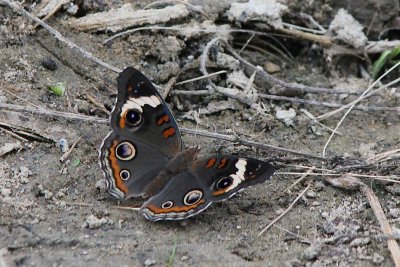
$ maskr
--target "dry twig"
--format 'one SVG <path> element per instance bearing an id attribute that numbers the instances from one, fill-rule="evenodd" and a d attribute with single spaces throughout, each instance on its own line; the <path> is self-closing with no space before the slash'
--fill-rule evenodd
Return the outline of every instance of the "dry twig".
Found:
<path id="1" fill-rule="evenodd" d="M 278 151 L 291 154 L 300 155 L 305 157 L 319 160 L 324 161 L 329 160 L 318 156 L 305 153 L 276 146 L 261 143 L 241 138 L 242 137 L 209 132 L 202 130 L 196 130 L 185 128 L 180 128 L 181 132 L 184 133 L 202 136 L 210 138 L 218 139 L 233 142 L 237 142 L 241 144 L 256 147 L 262 149 L 266 149 Z M 110 120 L 97 117 L 65 112 L 56 111 L 52 110 L 48 110 L 36 109 L 32 107 L 22 106 L 10 104 L 0 103 L 0 109 L 5 110 L 16 112 L 25 113 L 30 113 L 47 116 L 55 118 L 61 118 L 70 120 L 90 122 L 94 123 L 103 124 L 108 124 Z"/>
<path id="2" fill-rule="evenodd" d="M 307 191 L 311 186 L 311 184 L 309 184 L 296 198 L 289 206 L 286 210 L 273 220 L 264 228 L 259 232 L 258 236 L 260 236 L 266 231 L 274 224 L 278 221 L 288 212 L 289 212 L 298 201 Z"/>
<path id="3" fill-rule="evenodd" d="M 62 155 L 59 160 L 61 161 L 59 162 L 64 162 L 68 157 L 71 153 L 75 147 L 81 139 L 81 137 L 80 137 L 76 140 L 75 141 L 69 150 Z"/>

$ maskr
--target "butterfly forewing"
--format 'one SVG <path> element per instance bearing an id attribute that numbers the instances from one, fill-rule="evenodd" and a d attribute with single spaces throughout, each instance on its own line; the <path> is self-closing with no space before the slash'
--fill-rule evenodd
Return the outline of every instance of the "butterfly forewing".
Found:
<path id="1" fill-rule="evenodd" d="M 161 151 L 161 152 L 171 156 L 171 157 L 182 150 L 182 142 L 180 133 L 175 120 L 168 107 L 158 92 L 147 78 L 137 70 L 131 67 L 127 67 L 117 78 L 118 84 L 118 92 L 117 101 L 111 117 L 111 128 L 120 135 L 134 140 L 138 140 Z"/>
<path id="2" fill-rule="evenodd" d="M 165 165 L 167 161 L 167 156 L 150 146 L 139 141 L 119 135 L 114 132 L 111 132 L 104 140 L 100 150 L 100 163 L 107 182 L 107 188 L 112 195 L 120 199 L 125 199 L 142 195 L 145 191 L 145 188 L 152 182 L 152 178 L 157 176 L 160 171 Z"/>

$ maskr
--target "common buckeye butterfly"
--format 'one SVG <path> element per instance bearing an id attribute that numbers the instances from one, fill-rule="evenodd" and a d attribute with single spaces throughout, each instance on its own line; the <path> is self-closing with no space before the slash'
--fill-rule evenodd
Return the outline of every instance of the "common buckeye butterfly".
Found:
<path id="1" fill-rule="evenodd" d="M 152 221 L 165 220 L 178 220 L 187 218 L 197 214 L 204 210 L 213 202 L 225 200 L 246 187 L 263 182 L 270 178 L 275 172 L 275 167 L 269 163 L 252 158 L 220 155 L 214 155 L 198 159 L 197 155 L 199 151 L 196 147 L 184 150 L 180 132 L 176 122 L 170 110 L 158 92 L 147 78 L 140 72 L 132 67 L 128 67 L 122 71 L 117 79 L 118 83 L 118 94 L 116 103 L 111 115 L 111 126 L 112 130 L 103 141 L 100 150 L 99 157 L 100 165 L 105 177 L 109 193 L 118 199 L 125 199 L 142 196 L 147 199 L 140 209 L 145 218 Z"/>

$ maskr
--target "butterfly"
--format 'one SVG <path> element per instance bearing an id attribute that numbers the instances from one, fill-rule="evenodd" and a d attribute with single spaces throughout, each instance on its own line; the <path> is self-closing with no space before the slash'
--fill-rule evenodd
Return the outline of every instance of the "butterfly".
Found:
<path id="1" fill-rule="evenodd" d="M 246 187 L 264 182 L 274 174 L 276 168 L 268 162 L 246 157 L 239 157 L 231 155 L 214 155 L 198 158 L 199 148 L 184 149 L 179 129 L 172 113 L 154 86 L 143 74 L 133 67 L 127 67 L 118 75 L 118 93 L 116 103 L 110 117 L 112 131 L 105 137 L 99 151 L 99 158 L 100 166 L 104 174 L 109 193 L 119 199 L 127 199 L 140 196 L 146 199 L 139 210 L 145 218 L 152 221 L 185 219 L 201 212 L 214 202 L 226 200 Z"/>

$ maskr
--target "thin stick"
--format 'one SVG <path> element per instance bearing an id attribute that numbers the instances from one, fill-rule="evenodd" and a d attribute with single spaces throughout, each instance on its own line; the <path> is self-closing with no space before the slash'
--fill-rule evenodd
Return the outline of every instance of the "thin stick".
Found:
<path id="1" fill-rule="evenodd" d="M 140 207 L 136 207 L 122 206 L 111 206 L 114 208 L 122 210 L 138 211 L 140 211 L 141 208 Z"/>
<path id="2" fill-rule="evenodd" d="M 390 82 L 389 83 L 382 86 L 366 95 L 359 100 L 357 99 L 345 105 L 344 105 L 336 110 L 331 111 L 323 115 L 318 116 L 317 118 L 318 120 L 322 120 L 330 117 L 355 104 L 362 100 L 367 98 L 383 90 L 400 81 L 400 78 Z"/>
<path id="3" fill-rule="evenodd" d="M 164 91 L 162 95 L 162 98 L 165 100 L 167 98 L 171 91 L 173 87 L 176 83 L 177 77 L 172 77 L 167 83 L 164 87 Z"/>
<path id="4" fill-rule="evenodd" d="M 387 151 L 374 156 L 367 159 L 366 162 L 370 164 L 376 163 L 384 160 L 385 159 L 397 154 L 399 151 L 400 153 L 400 149 L 394 149 L 396 150 Z"/>
<path id="5" fill-rule="evenodd" d="M 263 149 L 268 149 L 303 156 L 307 158 L 311 158 L 323 161 L 330 160 L 316 155 L 309 154 L 276 146 L 261 143 L 241 138 L 239 136 L 235 136 L 216 133 L 209 132 L 204 130 L 195 130 L 187 128 L 180 128 L 180 131 L 187 134 L 198 135 L 210 138 L 219 139 L 232 142 L 237 142 L 246 145 L 257 147 Z M 79 114 L 56 111 L 52 110 L 48 110 L 36 109 L 31 107 L 15 105 L 11 104 L 0 103 L 0 110 L 6 110 L 23 113 L 26 112 L 35 114 L 44 115 L 51 117 L 60 118 L 79 121 L 89 122 L 101 124 L 109 124 L 109 119 L 105 119 L 93 116 L 88 116 Z"/>
<path id="6" fill-rule="evenodd" d="M 286 101 L 304 104 L 309 105 L 322 106 L 330 108 L 338 108 L 343 109 L 347 107 L 352 103 L 343 105 L 337 103 L 321 102 L 312 100 L 308 100 L 291 97 L 281 96 L 272 95 L 260 93 L 261 94 L 258 94 L 260 98 L 262 98 L 279 101 Z M 387 111 L 400 112 L 400 107 L 390 107 L 368 106 L 362 106 L 358 105 L 360 106 L 354 106 L 353 110 L 354 109 L 366 111 Z M 320 120 L 321 116 L 320 116 L 316 118 Z"/>
<path id="7" fill-rule="evenodd" d="M 106 114 L 109 115 L 110 115 L 110 111 L 107 110 L 104 106 L 105 105 L 103 105 L 97 101 L 95 97 L 88 93 L 86 93 L 86 96 L 91 103 L 92 103 L 102 111 Z"/>
<path id="8" fill-rule="evenodd" d="M 59 160 L 61 161 L 59 162 L 64 162 L 68 157 L 71 153 L 77 144 L 81 139 L 81 137 L 79 137 L 73 144 L 70 149 L 61 156 Z"/>
<path id="9" fill-rule="evenodd" d="M 299 178 L 292 184 L 283 191 L 288 192 L 291 190 L 291 189 L 302 181 L 311 173 L 313 173 L 316 167 L 314 166 L 308 170 L 307 171 L 306 173 L 302 174 L 303 175 Z"/>
<path id="10" fill-rule="evenodd" d="M 318 156 L 300 152 L 295 150 L 292 150 L 276 146 L 261 143 L 249 140 L 243 139 L 238 136 L 226 135 L 224 134 L 214 133 L 202 130 L 196 130 L 185 128 L 180 128 L 181 132 L 196 135 L 212 138 L 228 141 L 233 142 L 237 142 L 246 145 L 257 147 L 262 149 L 266 149 L 278 151 L 293 154 L 315 159 L 323 161 L 325 161 L 330 160 L 326 158 L 322 158 Z"/>
<path id="11" fill-rule="evenodd" d="M 20 141 L 25 142 L 29 142 L 28 140 L 14 133 L 13 132 L 6 129 L 0 127 L 0 130 L 4 131 L 5 133 L 9 134 Z"/>
<path id="12" fill-rule="evenodd" d="M 298 201 L 307 191 L 311 186 L 311 184 L 309 184 L 296 198 L 289 206 L 286 210 L 273 220 L 263 229 L 259 232 L 258 236 L 260 236 L 266 231 L 274 224 L 278 221 L 288 212 L 289 212 Z"/>
<path id="13" fill-rule="evenodd" d="M 361 187 L 363 192 L 367 197 L 369 203 L 379 223 L 384 234 L 388 235 L 392 235 L 394 234 L 392 229 L 386 217 L 378 198 L 374 193 L 368 186 L 364 185 Z M 396 240 L 390 239 L 387 240 L 388 246 L 390 251 L 396 267 L 400 267 L 400 248 Z"/>
<path id="14" fill-rule="evenodd" d="M 309 93 L 332 94 L 359 94 L 358 90 L 348 89 L 343 89 L 333 88 L 329 89 L 327 88 L 311 87 L 300 84 L 294 83 L 288 83 L 276 78 L 265 71 L 256 67 L 256 66 L 242 58 L 227 42 L 224 42 L 227 51 L 228 51 L 237 59 L 244 64 L 252 68 L 253 70 L 257 70 L 257 74 L 258 74 L 264 78 L 272 84 L 277 85 L 304 93 Z"/>
<path id="15" fill-rule="evenodd" d="M 362 174 L 349 173 L 345 173 L 347 174 L 356 177 L 365 178 L 369 178 L 377 180 L 379 180 L 387 182 L 400 183 L 400 176 L 378 176 Z M 337 176 L 335 177 L 341 176 L 344 174 L 342 173 L 310 173 L 307 175 L 312 176 Z M 297 172 L 279 172 L 278 170 L 277 174 L 284 175 L 302 175 L 305 173 Z M 399 180 L 392 180 L 394 179 L 399 179 Z"/>
<path id="16" fill-rule="evenodd" d="M 318 121 L 315 116 L 308 111 L 304 109 L 300 109 L 300 111 L 301 111 L 310 119 L 315 123 L 319 125 L 325 129 L 331 132 L 334 132 L 334 130 Z M 336 134 L 340 135 L 344 135 L 342 133 L 338 132 L 336 132 Z"/>
<path id="17" fill-rule="evenodd" d="M 352 103 L 349 108 L 338 123 L 337 124 L 334 130 L 335 131 L 337 131 L 347 116 L 352 110 L 357 103 L 362 100 L 367 93 L 382 79 L 393 70 L 399 66 L 400 64 L 400 62 L 399 62 L 396 64 L 385 73 L 382 75 L 373 83 L 371 85 L 368 89 L 363 92 L 363 94 L 354 101 Z M 326 150 L 330 142 L 333 138 L 335 134 L 335 132 L 332 132 L 330 136 L 324 146 L 322 152 L 322 156 L 324 157 L 326 153 Z"/>
<path id="18" fill-rule="evenodd" d="M 252 33 L 250 37 L 242 47 L 239 51 L 238 54 L 242 54 L 240 53 L 244 50 L 254 37 L 255 35 L 255 33 Z"/>
<path id="19" fill-rule="evenodd" d="M 7 0 L 0 0 L 0 3 L 3 3 L 13 9 L 13 11 L 19 13 L 28 18 L 34 21 L 43 27 L 49 32 L 58 40 L 68 45 L 71 49 L 76 51 L 80 53 L 84 57 L 100 65 L 117 73 L 120 73 L 122 70 L 111 65 L 103 61 L 96 57 L 91 53 L 83 49 L 71 41 L 64 37 L 61 33 L 54 29 L 44 22 L 30 13 L 25 10 L 19 3 L 13 1 Z"/>
<path id="20" fill-rule="evenodd" d="M 195 81 L 200 80 L 214 76 L 222 74 L 228 72 L 224 70 L 220 70 L 222 71 L 217 71 L 219 72 L 212 73 L 198 77 L 191 79 L 183 81 L 176 83 L 176 85 L 180 85 L 188 83 Z"/>

